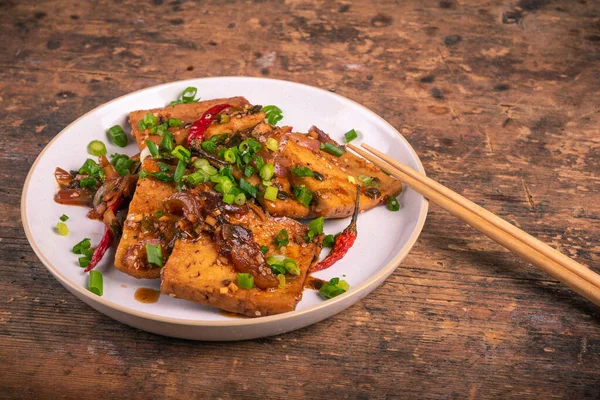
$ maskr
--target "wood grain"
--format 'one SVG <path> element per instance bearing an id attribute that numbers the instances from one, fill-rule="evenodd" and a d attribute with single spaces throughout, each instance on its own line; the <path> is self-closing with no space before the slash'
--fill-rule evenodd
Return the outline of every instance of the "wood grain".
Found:
<path id="1" fill-rule="evenodd" d="M 335 91 L 376 111 L 405 135 L 421 157 L 430 176 L 596 270 L 600 260 L 600 114 L 600 6 L 593 0 L 468 1 L 464 0 L 347 2 L 257 1 L 23 1 L 0 1 L 0 222 L 0 305 L 0 388 L 3 398 L 229 398 L 240 397 L 423 398 L 600 398 L 600 315 L 598 309 L 437 208 L 432 207 L 421 238 L 398 270 L 375 292 L 343 313 L 311 327 L 272 338 L 235 343 L 198 343 L 164 338 L 129 328 L 92 310 L 63 289 L 37 260 L 24 237 L 19 216 L 19 196 L 29 167 L 46 143 L 78 116 L 115 97 L 152 85 L 192 77 L 235 75 L 265 76 L 296 81 Z"/>

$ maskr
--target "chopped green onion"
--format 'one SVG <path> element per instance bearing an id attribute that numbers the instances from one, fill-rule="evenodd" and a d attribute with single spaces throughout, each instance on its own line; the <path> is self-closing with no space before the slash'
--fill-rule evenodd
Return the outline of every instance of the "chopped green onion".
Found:
<path id="1" fill-rule="evenodd" d="M 144 179 L 148 176 L 148 171 L 144 169 L 142 169 L 139 173 L 139 178 Z"/>
<path id="2" fill-rule="evenodd" d="M 298 167 L 296 168 L 292 168 L 291 170 L 293 174 L 299 177 L 312 177 L 314 176 L 313 171 L 306 167 Z"/>
<path id="3" fill-rule="evenodd" d="M 278 273 L 277 278 L 279 282 L 278 287 L 281 289 L 285 288 L 286 282 L 286 280 L 285 275 L 281 274 L 279 274 Z"/>
<path id="4" fill-rule="evenodd" d="M 239 183 L 240 188 L 252 197 L 256 198 L 256 197 L 258 193 L 258 189 L 253 185 L 249 182 L 244 179 L 245 178 L 240 178 Z"/>
<path id="5" fill-rule="evenodd" d="M 161 217 L 164 215 L 162 211 L 161 212 L 160 210 L 156 212 L 155 215 L 160 218 Z"/>
<path id="6" fill-rule="evenodd" d="M 79 186 L 82 188 L 95 187 L 97 183 L 97 181 L 95 178 L 91 177 L 83 177 L 79 182 Z"/>
<path id="7" fill-rule="evenodd" d="M 114 144 L 120 147 L 125 147 L 128 143 L 128 138 L 123 130 L 120 125 L 115 125 L 107 130 L 107 135 L 110 141 Z"/>
<path id="8" fill-rule="evenodd" d="M 146 139 L 145 142 L 149 151 L 154 158 L 159 158 L 159 150 L 157 146 L 154 142 L 151 141 Z"/>
<path id="9" fill-rule="evenodd" d="M 334 245 L 336 236 L 332 235 L 333 234 L 328 234 L 327 236 L 326 234 L 323 240 L 323 247 L 332 248 Z"/>
<path id="10" fill-rule="evenodd" d="M 358 179 L 362 184 L 363 186 L 367 187 L 376 186 L 380 186 L 380 182 L 378 178 L 365 175 L 360 175 L 359 174 Z"/>
<path id="11" fill-rule="evenodd" d="M 150 244 L 146 242 L 145 247 L 145 248 L 147 256 L 147 260 L 148 262 L 157 266 L 162 267 L 163 263 L 162 258 L 163 258 L 161 246 L 159 244 L 155 245 Z"/>
<path id="12" fill-rule="evenodd" d="M 265 112 L 267 121 L 269 124 L 274 125 L 278 122 L 283 118 L 282 110 L 277 107 L 273 105 L 269 105 L 262 108 L 262 111 Z"/>
<path id="13" fill-rule="evenodd" d="M 226 150 L 223 156 L 224 160 L 230 163 L 235 163 L 237 158 L 235 151 L 231 148 Z"/>
<path id="14" fill-rule="evenodd" d="M 294 195 L 298 201 L 299 202 L 305 206 L 308 207 L 310 203 L 312 200 L 313 196 L 312 192 L 303 185 L 298 186 L 294 187 L 293 192 Z"/>
<path id="15" fill-rule="evenodd" d="M 348 282 L 344 280 L 340 280 L 337 285 L 337 286 L 345 291 L 348 291 L 350 287 L 350 286 Z"/>
<path id="16" fill-rule="evenodd" d="M 387 201 L 387 208 L 391 211 L 395 211 L 393 212 L 400 210 L 400 204 L 396 198 L 394 197 L 389 197 Z"/>
<path id="17" fill-rule="evenodd" d="M 161 136 L 165 136 L 163 135 L 168 132 L 168 126 L 167 122 L 164 122 L 156 127 L 155 129 L 153 128 L 151 128 L 151 132 L 155 131 L 155 133 Z"/>
<path id="18" fill-rule="evenodd" d="M 254 278 L 251 274 L 247 273 L 238 273 L 237 278 L 238 286 L 243 288 L 246 289 L 252 289 L 254 286 Z"/>
<path id="19" fill-rule="evenodd" d="M 288 232 L 284 229 L 282 229 L 276 236 L 274 240 L 276 245 L 277 245 L 277 249 L 278 249 L 289 244 L 289 237 Z"/>
<path id="20" fill-rule="evenodd" d="M 161 181 L 165 182 L 169 182 L 173 181 L 173 177 L 170 175 L 162 171 L 158 171 L 160 172 L 156 172 L 150 173 L 151 176 Z"/>
<path id="21" fill-rule="evenodd" d="M 91 258 L 87 256 L 82 256 L 84 257 L 79 257 L 78 260 L 79 265 L 81 268 L 85 268 L 90 265 L 91 259 Z"/>
<path id="22" fill-rule="evenodd" d="M 58 222 L 56 226 L 58 234 L 62 236 L 67 236 L 69 232 L 68 226 L 63 222 Z"/>
<path id="23" fill-rule="evenodd" d="M 70 218 L 67 215 L 63 214 L 59 219 L 63 222 L 65 222 Z"/>
<path id="24" fill-rule="evenodd" d="M 158 163 L 157 161 L 158 168 L 159 166 L 160 171 L 165 172 L 171 172 L 171 168 L 168 164 L 159 161 Z"/>
<path id="25" fill-rule="evenodd" d="M 197 88 L 195 87 L 188 87 L 182 92 L 181 99 L 183 103 L 190 103 L 196 101 L 200 100 L 199 99 L 195 99 L 195 97 L 197 93 Z"/>
<path id="26" fill-rule="evenodd" d="M 72 248 L 72 252 L 75 254 L 84 254 L 83 250 L 89 250 L 91 246 L 91 242 L 89 238 L 84 238 Z"/>
<path id="27" fill-rule="evenodd" d="M 338 147 L 330 143 L 321 143 L 320 145 L 320 149 L 324 151 L 337 157 L 341 156 L 345 153 L 345 149 L 341 147 Z"/>
<path id="28" fill-rule="evenodd" d="M 182 146 L 178 145 L 174 149 L 171 154 L 180 160 L 185 162 L 190 159 L 191 155 L 190 151 Z"/>
<path id="29" fill-rule="evenodd" d="M 283 265 L 283 261 L 285 260 L 285 256 L 281 255 L 270 255 L 266 260 L 267 264 L 270 265 Z"/>
<path id="30" fill-rule="evenodd" d="M 120 176 L 124 176 L 130 173 L 130 168 L 134 165 L 134 161 L 129 158 L 129 156 L 122 154 L 118 154 L 116 153 L 111 155 L 111 163 L 114 167 L 116 171 Z"/>
<path id="31" fill-rule="evenodd" d="M 269 248 L 266 246 L 261 246 L 260 249 L 263 254 L 266 254 L 268 252 Z"/>
<path id="32" fill-rule="evenodd" d="M 280 264 L 272 264 L 270 265 L 269 265 L 273 273 L 277 275 L 284 275 L 286 272 L 286 270 L 284 266 Z"/>
<path id="33" fill-rule="evenodd" d="M 194 161 L 193 165 L 196 169 L 200 169 L 203 167 L 211 165 L 207 162 L 209 161 L 203 158 L 199 158 Z"/>
<path id="34" fill-rule="evenodd" d="M 173 180 L 176 182 L 181 182 L 181 180 L 185 172 L 186 166 L 186 165 L 184 161 L 180 159 L 178 163 L 173 176 Z"/>
<path id="35" fill-rule="evenodd" d="M 105 155 L 107 152 L 106 147 L 102 141 L 97 140 L 93 140 L 88 144 L 87 149 L 88 153 L 94 156 L 98 156 Z"/>
<path id="36" fill-rule="evenodd" d="M 200 170 L 206 175 L 211 176 L 216 175 L 218 172 L 216 168 L 210 165 L 207 165 L 200 168 Z"/>
<path id="37" fill-rule="evenodd" d="M 346 143 L 348 143 L 353 140 L 357 138 L 358 136 L 357 132 L 354 130 L 356 129 L 352 129 L 344 134 Z"/>
<path id="38" fill-rule="evenodd" d="M 158 118 L 154 115 L 151 113 L 147 113 L 143 118 L 143 120 L 142 120 L 145 127 L 148 128 L 156 126 L 158 122 Z"/>
<path id="39" fill-rule="evenodd" d="M 215 150 L 216 152 L 217 144 L 210 140 L 206 140 L 201 143 L 201 145 L 202 149 L 211 154 L 214 154 Z"/>
<path id="40" fill-rule="evenodd" d="M 295 260 L 294 260 L 290 258 L 286 258 L 283 262 L 283 266 L 284 266 L 287 273 L 294 275 L 300 275 L 301 272 Z"/>
<path id="41" fill-rule="evenodd" d="M 270 163 L 266 163 L 260 170 L 259 174 L 260 176 L 263 180 L 268 181 L 273 177 L 274 173 L 274 165 Z"/>
<path id="42" fill-rule="evenodd" d="M 253 138 L 249 138 L 240 143 L 241 144 L 237 147 L 242 153 L 246 154 L 255 154 L 261 150 L 262 149 L 262 145 L 257 140 Z"/>
<path id="43" fill-rule="evenodd" d="M 254 174 L 254 168 L 250 165 L 246 165 L 244 169 L 244 175 L 249 178 L 253 176 Z"/>
<path id="44" fill-rule="evenodd" d="M 255 161 L 255 165 L 257 170 L 260 171 L 260 170 L 264 165 L 264 160 L 262 157 L 254 155 L 253 158 Z"/>
<path id="45" fill-rule="evenodd" d="M 246 203 L 246 197 L 244 193 L 241 192 L 235 196 L 234 202 L 238 205 L 242 205 Z"/>
<path id="46" fill-rule="evenodd" d="M 182 125 L 183 124 L 182 120 L 181 120 L 174 118 L 168 118 L 166 122 L 169 127 L 178 127 Z"/>
<path id="47" fill-rule="evenodd" d="M 234 200 L 235 200 L 235 196 L 232 194 L 224 194 L 223 197 L 223 202 L 229 204 L 233 204 Z"/>
<path id="48" fill-rule="evenodd" d="M 99 271 L 95 270 L 91 270 L 89 273 L 89 277 L 88 290 L 93 293 L 99 296 L 102 296 L 103 292 L 103 277 L 101 273 Z"/>
<path id="49" fill-rule="evenodd" d="M 186 180 L 192 185 L 196 185 L 200 183 L 208 181 L 207 180 L 207 176 L 202 173 L 203 172 L 198 171 L 193 173 L 186 176 Z"/>
<path id="50" fill-rule="evenodd" d="M 275 201 L 277 200 L 278 190 L 276 187 L 272 186 L 267 186 L 264 193 L 264 197 L 266 200 Z"/>
<path id="51" fill-rule="evenodd" d="M 272 138 L 268 138 L 266 141 L 266 148 L 272 151 L 276 151 L 278 149 L 279 143 L 276 139 Z"/>
<path id="52" fill-rule="evenodd" d="M 167 131 L 163 134 L 162 139 L 160 144 L 160 148 L 164 149 L 166 152 L 171 153 L 173 149 L 173 143 L 176 141 L 171 133 Z"/>
<path id="53" fill-rule="evenodd" d="M 328 283 L 323 284 L 319 291 L 320 294 L 324 297 L 330 299 L 344 293 L 349 289 L 349 284 L 345 281 L 342 280 L 341 282 L 339 278 L 332 278 Z"/>
<path id="54" fill-rule="evenodd" d="M 308 226 L 309 228 L 307 235 L 307 242 L 311 242 L 314 237 L 323 233 L 323 231 L 324 217 L 319 217 L 309 222 Z"/>
<path id="55" fill-rule="evenodd" d="M 96 175 L 100 170 L 100 168 L 98 164 L 93 160 L 88 158 L 81 167 L 78 172 L 81 174 Z"/>

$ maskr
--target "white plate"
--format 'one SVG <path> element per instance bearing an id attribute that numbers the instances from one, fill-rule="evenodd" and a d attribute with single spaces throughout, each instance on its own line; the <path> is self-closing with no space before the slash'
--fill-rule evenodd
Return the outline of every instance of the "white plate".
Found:
<path id="1" fill-rule="evenodd" d="M 323 301 L 314 290 L 306 290 L 295 311 L 279 315 L 252 319 L 227 317 L 213 308 L 163 295 L 155 304 L 144 304 L 134 300 L 134 292 L 141 287 L 159 288 L 159 280 L 137 280 L 111 267 L 114 253 L 110 251 L 96 268 L 104 274 L 104 295 L 99 297 L 86 290 L 87 276 L 77 264 L 77 256 L 71 252 L 72 246 L 85 237 L 91 237 L 93 246 L 97 245 L 103 232 L 103 224 L 87 219 L 85 208 L 57 204 L 52 199 L 58 188 L 52 173 L 57 166 L 69 170 L 78 169 L 88 156 L 86 148 L 90 140 L 99 139 L 107 144 L 108 154 L 119 152 L 131 155 L 139 152 L 133 140 L 124 150 L 109 143 L 104 132 L 110 127 L 118 123 L 128 132 L 127 116 L 130 111 L 164 106 L 177 97 L 187 86 L 196 86 L 202 99 L 243 95 L 253 104 L 275 104 L 283 110 L 284 117 L 280 124 L 293 126 L 295 131 L 306 132 L 313 124 L 331 134 L 334 139 L 343 142 L 343 134 L 353 128 L 360 132 L 356 143 L 365 142 L 422 172 L 423 168 L 418 156 L 406 140 L 387 122 L 359 104 L 327 91 L 292 82 L 248 77 L 224 77 L 196 79 L 166 84 L 138 91 L 111 101 L 89 112 L 68 126 L 51 141 L 37 158 L 27 177 L 22 195 L 21 212 L 25 232 L 33 249 L 42 262 L 60 283 L 77 297 L 95 309 L 123 323 L 161 335 L 198 340 L 239 340 L 269 336 L 301 328 L 329 317 L 347 308 L 371 292 L 390 275 L 410 251 L 421 231 L 427 214 L 428 204 L 425 199 L 406 187 L 399 199 L 403 207 L 399 212 L 390 212 L 383 205 L 360 215 L 358 221 L 358 239 L 346 257 L 332 267 L 314 275 L 323 279 L 343 276 L 352 286 L 348 292 L 331 300 Z M 68 215 L 69 234 L 65 237 L 57 235 L 54 228 L 62 214 Z M 325 221 L 325 233 L 341 232 L 349 219 Z"/>

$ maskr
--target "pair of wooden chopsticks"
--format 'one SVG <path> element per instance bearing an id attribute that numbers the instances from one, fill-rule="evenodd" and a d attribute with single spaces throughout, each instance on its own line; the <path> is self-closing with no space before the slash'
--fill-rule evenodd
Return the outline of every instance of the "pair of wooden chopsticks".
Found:
<path id="1" fill-rule="evenodd" d="M 596 273 L 492 213 L 437 182 L 366 144 L 362 144 L 363 149 L 368 150 L 371 154 L 351 144 L 347 144 L 349 148 L 400 180 L 431 201 L 460 219 L 517 255 L 550 275 L 600 307 L 600 276 Z"/>

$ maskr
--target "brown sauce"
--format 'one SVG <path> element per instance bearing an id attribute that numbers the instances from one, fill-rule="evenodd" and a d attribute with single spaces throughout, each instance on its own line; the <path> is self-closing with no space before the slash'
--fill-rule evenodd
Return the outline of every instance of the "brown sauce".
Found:
<path id="1" fill-rule="evenodd" d="M 135 293 L 134 296 L 135 299 L 140 302 L 149 304 L 157 302 L 160 296 L 160 291 L 155 289 L 147 288 L 138 288 Z"/>
<path id="2" fill-rule="evenodd" d="M 313 277 L 309 275 L 306 279 L 304 284 L 304 288 L 312 289 L 315 290 L 319 290 L 326 281 Z"/>
<path id="3" fill-rule="evenodd" d="M 249 318 L 248 316 L 241 314 L 231 312 L 223 310 L 219 310 L 219 313 L 224 316 L 226 317 L 233 318 Z"/>

